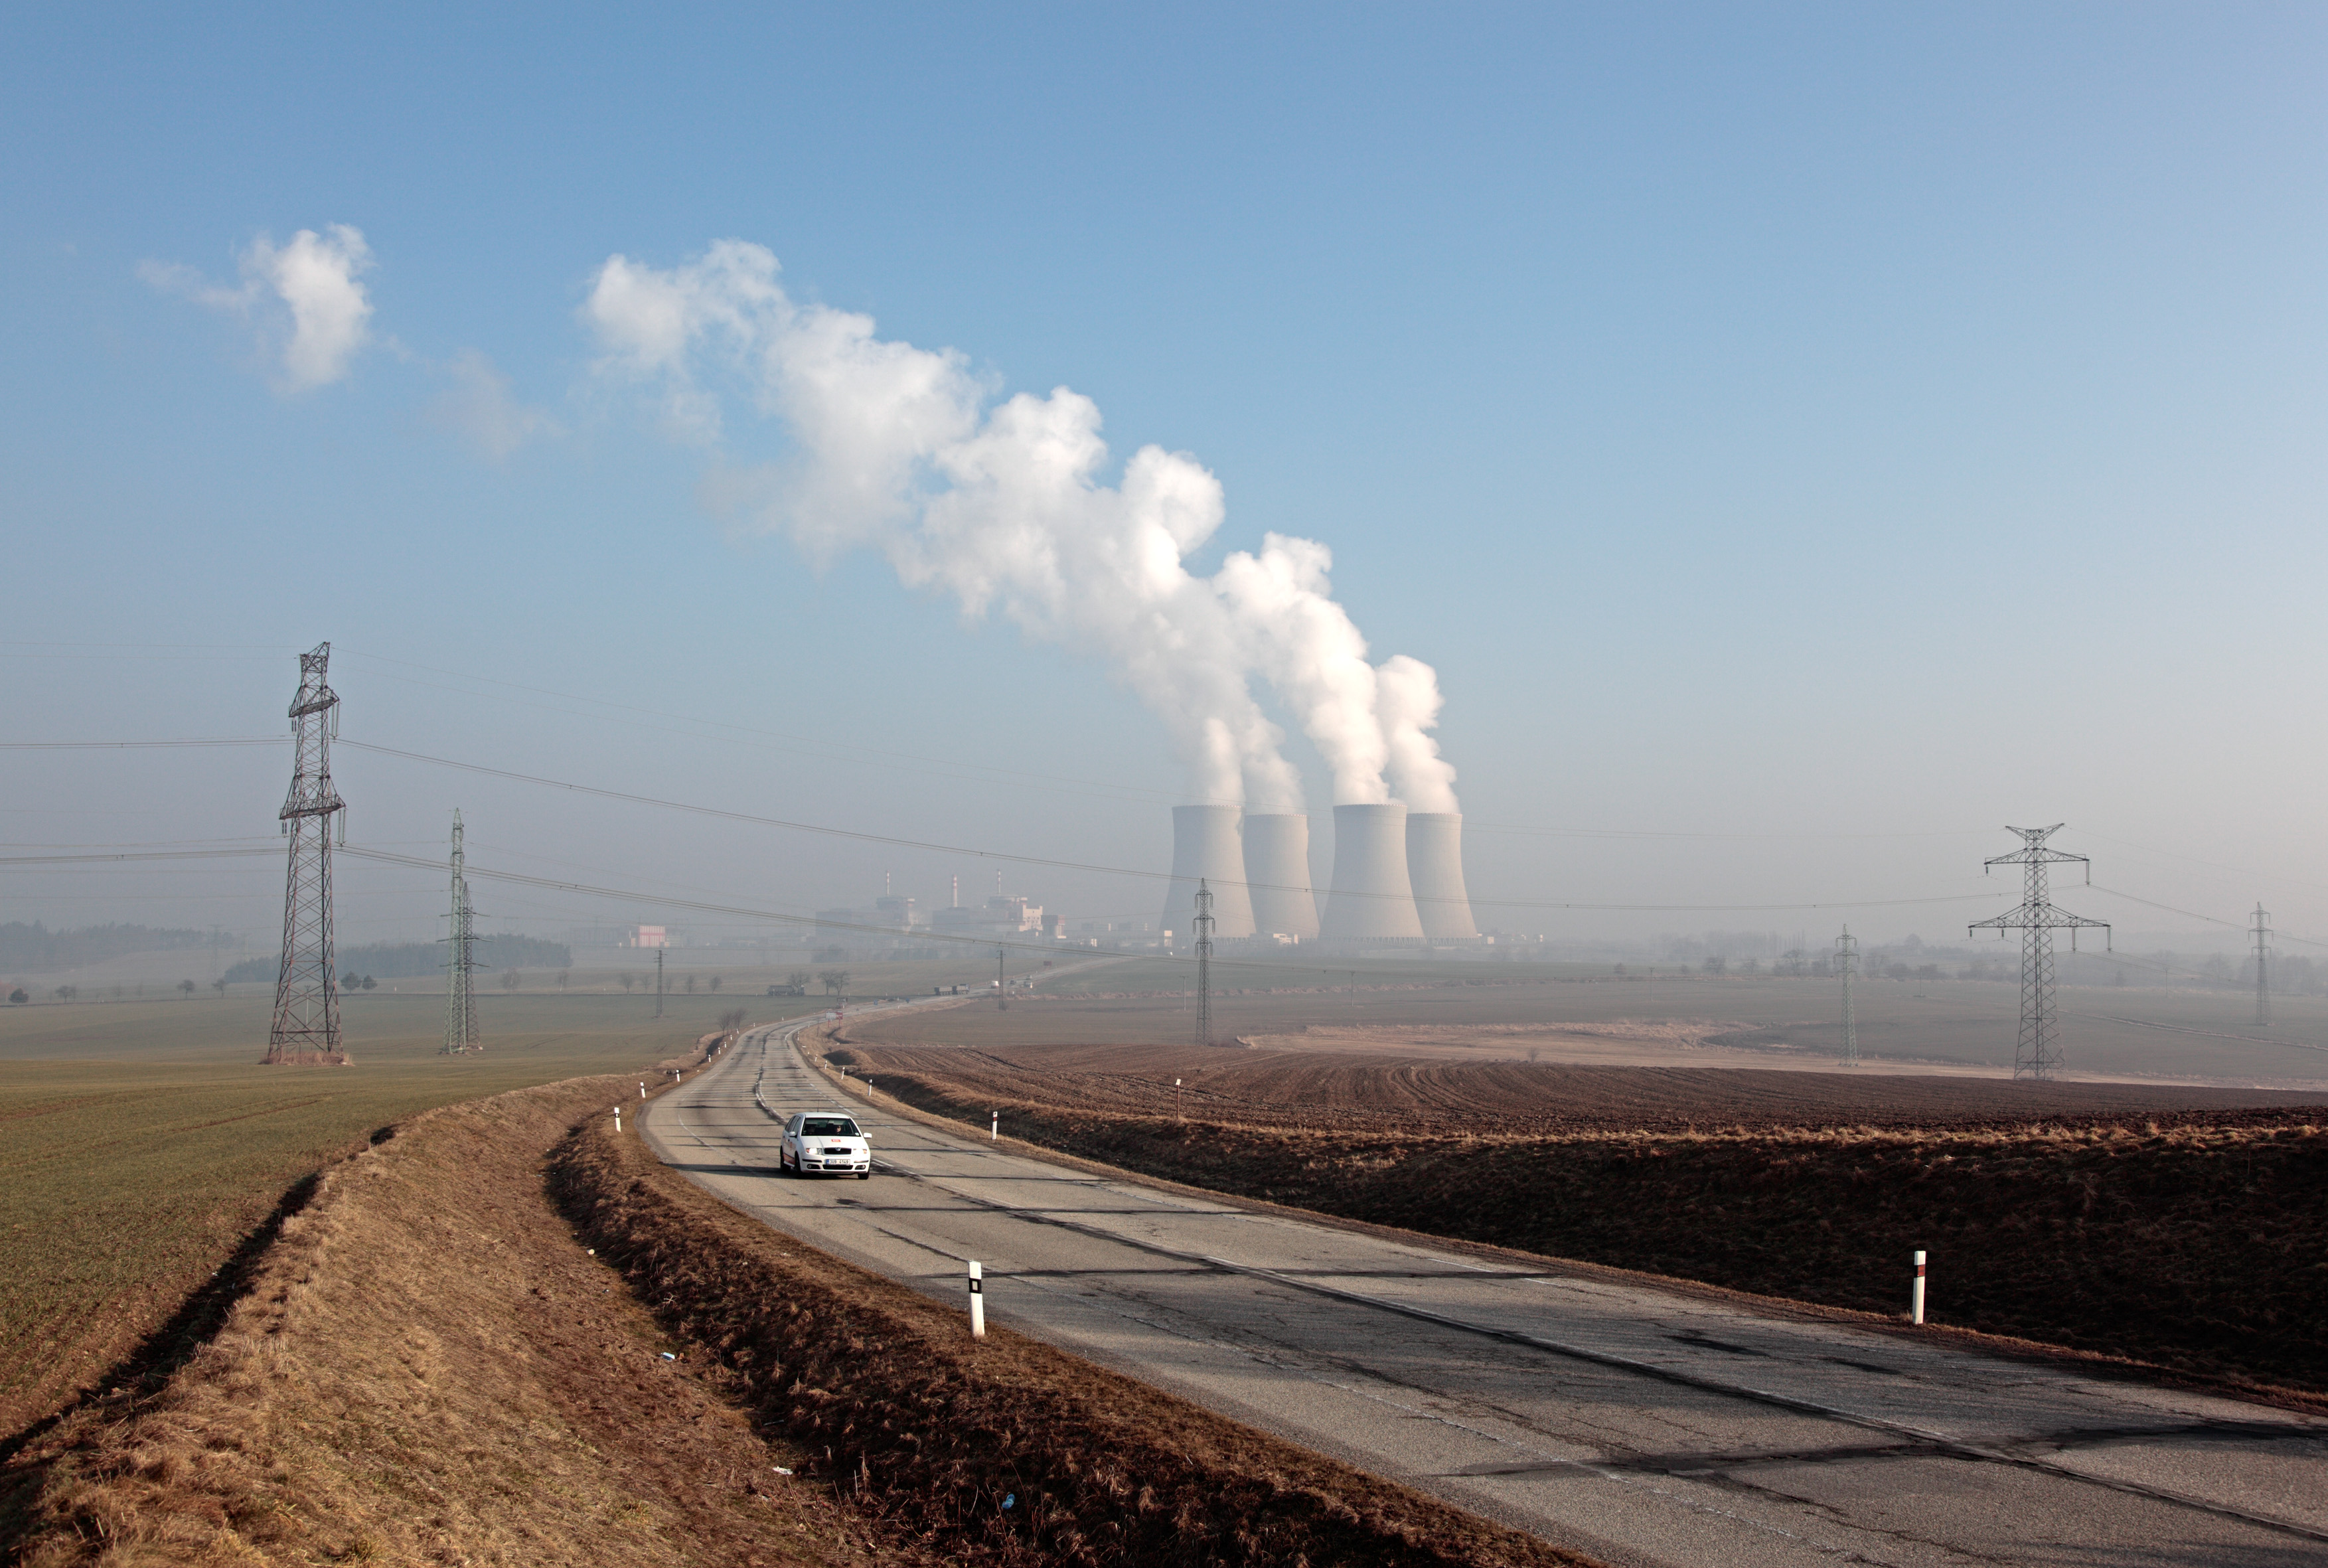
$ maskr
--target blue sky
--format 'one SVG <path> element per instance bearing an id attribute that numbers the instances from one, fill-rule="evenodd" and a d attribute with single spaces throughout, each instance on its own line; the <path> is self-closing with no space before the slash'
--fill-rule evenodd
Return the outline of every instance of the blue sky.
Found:
<path id="1" fill-rule="evenodd" d="M 2233 918 L 2258 899 L 2328 937 L 2328 834 L 2319 819 L 2323 361 L 2323 14 L 2310 6 L 1394 8 L 782 7 L 634 12 L 252 7 L 228 23 L 173 9 L 14 7 L 0 48 L 0 501 L 13 592 L 5 654 L 11 729 L 30 739 L 270 734 L 303 649 L 332 638 L 351 737 L 776 816 L 1114 866 L 1161 866 L 1187 772 L 1164 728 L 1099 659 L 979 621 L 862 549 L 822 564 L 703 503 L 712 467 L 784 459 L 787 432 L 732 395 L 722 454 L 672 439 L 643 389 L 607 375 L 584 308 L 610 255 L 670 271 L 731 237 L 773 251 L 792 299 L 872 315 L 882 338 L 956 352 L 1001 395 L 1069 387 L 1096 402 L 1116 462 L 1147 443 L 1190 455 L 1221 483 L 1226 519 L 1188 565 L 1202 573 L 1278 531 L 1330 546 L 1333 589 L 1371 650 L 1430 662 L 1447 700 L 1438 734 L 1470 819 L 1472 888 L 1514 929 L 1818 925 L 1826 913 L 1607 915 L 1528 903 L 1779 903 L 1974 893 L 2004 822 L 2071 821 L 2106 885 Z M 808 908 L 865 894 L 885 869 L 927 900 L 991 864 L 727 830 L 352 756 L 341 768 L 357 838 L 426 845 L 457 803 L 491 852 Z M 280 768 L 263 753 L 8 754 L 10 843 L 198 839 L 270 831 Z M 240 315 L 198 293 L 238 288 L 255 245 L 360 230 L 369 336 L 323 384 L 290 385 L 264 296 Z M 21 880 L 2 917 L 197 917 L 265 928 L 273 872 Z M 1079 912 L 1145 914 L 1145 883 L 1010 872 L 1011 885 Z M 489 364 L 525 437 L 497 455 L 464 434 L 459 394 Z M 374 869 L 370 920 L 426 929 L 427 880 Z M 1970 906 L 1864 914 L 1931 938 Z M 1287 747 L 1322 816 L 1328 770 L 1297 737 Z M 688 715 L 784 739 L 709 738 Z"/>

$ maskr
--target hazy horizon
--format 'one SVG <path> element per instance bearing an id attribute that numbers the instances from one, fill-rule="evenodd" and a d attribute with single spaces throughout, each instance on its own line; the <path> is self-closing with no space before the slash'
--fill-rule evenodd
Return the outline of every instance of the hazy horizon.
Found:
<path id="1" fill-rule="evenodd" d="M 896 892 L 969 902 L 1003 884 L 1075 919 L 1155 920 L 1176 803 L 1200 797 L 1308 811 L 1322 889 L 1336 801 L 1460 802 L 1480 927 L 1625 944 L 1726 929 L 1950 945 L 2017 895 L 2004 826 L 2067 823 L 2058 901 L 2148 948 L 2228 952 L 2259 900 L 2294 952 L 2328 953 L 2328 830 L 2311 805 L 2323 750 L 2301 690 L 2322 650 L 2323 142 L 2315 82 L 2328 22 L 2305 7 L 2027 14 L 1996 5 L 1930 17 L 1822 7 L 1593 15 L 1177 12 L 1168 28 L 1125 14 L 817 11 L 587 24 L 415 11 L 387 19 L 19 16 L 6 57 L 3 444 L 12 611 L 2 856 L 275 847 L 288 746 L 28 750 L 26 744 L 281 737 L 300 652 L 330 640 L 352 843 L 437 860 L 458 807 L 474 866 L 623 890 L 618 899 L 476 880 L 492 931 L 655 919 L 671 897 L 798 915 Z M 280 855 L 8 867 L 0 921 L 275 929 Z M 343 942 L 432 937 L 442 873 L 346 857 L 336 870 Z M 392 751 L 960 853 L 724 821 L 417 761 Z"/>

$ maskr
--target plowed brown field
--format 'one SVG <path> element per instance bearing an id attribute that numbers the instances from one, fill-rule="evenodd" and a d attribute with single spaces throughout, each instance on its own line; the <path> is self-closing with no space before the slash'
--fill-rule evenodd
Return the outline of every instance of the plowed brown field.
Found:
<path id="1" fill-rule="evenodd" d="M 2154 1084 L 2038 1083 L 1808 1072 L 1398 1061 L 1380 1054 L 1126 1047 L 914 1047 L 851 1042 L 831 1054 L 906 1103 L 983 1127 L 990 1112 L 1016 1136 L 1131 1170 L 1359 1220 L 1840 1307 L 1897 1314 L 1914 1249 L 1931 1252 L 1933 1321 L 2235 1379 L 2328 1391 L 2328 1105 L 2314 1095 Z"/>
<path id="2" fill-rule="evenodd" d="M 2318 1094 L 2108 1083 L 2068 1083 L 1752 1068 L 1582 1066 L 1516 1061 L 1404 1061 L 1380 1053 L 1114 1046 L 1023 1046 L 1008 1051 L 852 1044 L 833 1058 L 859 1063 L 878 1078 L 904 1074 L 949 1084 L 958 1094 L 1148 1117 L 1174 1114 L 1176 1077 L 1181 1113 L 1210 1122 L 1317 1131 L 1347 1130 L 1429 1137 L 1488 1134 L 1508 1136 L 1604 1130 L 1681 1131 L 1724 1129 L 2000 1125 L 2133 1117 L 2174 1124 L 2243 1120 L 2245 1113 L 2321 1103 Z"/>
<path id="3" fill-rule="evenodd" d="M 1843 1050 L 1840 997 L 1833 981 L 1761 977 L 1517 981 L 1495 976 L 1385 984 L 1360 971 L 1350 989 L 1218 990 L 1211 1008 L 1216 1038 L 1264 1048 L 1386 1052 L 1412 1059 L 1540 1061 L 1576 1065 L 1751 1066 L 1833 1071 Z M 2328 1095 L 2328 997 L 2276 997 L 2273 1026 L 2252 1028 L 2253 996 L 2220 989 L 2063 986 L 2059 993 L 2069 1080 L 2188 1083 L 2295 1088 Z M 2013 983 L 1870 981 L 1856 991 L 1856 1036 L 1867 1076 L 1885 1072 L 2010 1077 L 2018 1028 L 2019 988 Z M 1194 1043 L 1197 1032 L 1194 992 L 1083 997 L 1037 993 L 998 1010 L 990 998 L 971 1005 L 883 1016 L 853 1025 L 868 1041 L 898 1045 L 962 1045 L 1009 1053 L 1025 1045 Z"/>

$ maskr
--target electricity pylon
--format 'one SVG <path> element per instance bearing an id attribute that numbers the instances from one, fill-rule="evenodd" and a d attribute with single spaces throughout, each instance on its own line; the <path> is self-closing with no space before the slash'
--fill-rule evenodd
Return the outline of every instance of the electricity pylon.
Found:
<path id="1" fill-rule="evenodd" d="M 2064 824 L 2041 829 L 2007 828 L 2023 840 L 2023 849 L 1985 861 L 1985 869 L 2002 864 L 2019 864 L 2025 869 L 2022 905 L 2007 914 L 1967 925 L 1968 932 L 1986 928 L 2023 931 L 2020 1026 L 2014 1067 L 2014 1078 L 2049 1079 L 2062 1064 L 2055 984 L 2052 931 L 2070 928 L 2075 953 L 2077 929 L 2098 927 L 2108 933 L 2110 924 L 2070 915 L 2050 903 L 2047 866 L 2055 863 L 2076 863 L 2090 867 L 2088 858 L 2047 848 L 2046 840 Z"/>
<path id="2" fill-rule="evenodd" d="M 295 737 L 295 774 L 278 818 L 289 840 L 281 961 L 266 1064 L 343 1062 L 333 933 L 330 818 L 345 806 L 332 785 L 327 750 L 337 722 L 338 699 L 326 681 L 330 645 L 327 642 L 300 657 L 301 682 L 288 711 Z"/>
<path id="3" fill-rule="evenodd" d="M 483 1048 L 476 1025 L 472 977 L 475 965 L 472 953 L 474 913 L 465 878 L 464 829 L 458 809 L 455 810 L 451 839 L 450 910 L 447 969 L 448 983 L 446 1029 L 441 1054 L 457 1055 Z"/>
<path id="4" fill-rule="evenodd" d="M 1195 896 L 1195 913 L 1192 924 L 1195 934 L 1195 950 L 1197 966 L 1197 987 L 1199 998 L 1198 1043 L 1206 1047 L 1212 1044 L 1209 970 L 1215 919 L 1212 914 L 1213 899 L 1206 879 L 1200 878 L 1199 887 Z"/>
<path id="5" fill-rule="evenodd" d="M 2251 930 L 2256 944 L 2256 1027 L 2267 1028 L 2272 1021 L 2267 972 L 2269 931 L 2267 912 L 2258 904 Z"/>
<path id="6" fill-rule="evenodd" d="M 1853 983 L 1857 960 L 1857 939 L 1852 936 L 1845 925 L 1835 944 L 1835 960 L 1842 980 L 1844 1048 L 1842 1064 L 1848 1066 L 1856 1066 L 1859 1063 L 1854 1006 Z"/>

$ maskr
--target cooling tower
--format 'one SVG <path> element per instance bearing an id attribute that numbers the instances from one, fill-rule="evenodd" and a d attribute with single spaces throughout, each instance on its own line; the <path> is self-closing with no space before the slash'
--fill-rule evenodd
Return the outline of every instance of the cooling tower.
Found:
<path id="1" fill-rule="evenodd" d="M 1185 951 L 1194 940 L 1194 902 L 1199 878 L 1206 879 L 1213 895 L 1214 936 L 1217 939 L 1251 936 L 1255 929 L 1239 827 L 1240 810 L 1226 806 L 1182 806 L 1173 808 L 1174 848 L 1170 883 L 1163 915 L 1163 926 L 1173 933 L 1176 944 Z"/>
<path id="2" fill-rule="evenodd" d="M 1470 912 L 1461 861 L 1461 814 L 1457 812 L 1410 812 L 1406 818 L 1405 840 L 1408 869 L 1422 930 L 1432 939 L 1470 939 L 1478 934 Z"/>
<path id="3" fill-rule="evenodd" d="M 1405 829 L 1406 807 L 1395 803 L 1335 806 L 1336 851 L 1331 888 L 1320 935 L 1328 942 L 1388 938 L 1420 939 L 1424 934 L 1414 904 L 1407 864 Z"/>
<path id="4" fill-rule="evenodd" d="M 1243 832 L 1246 874 L 1251 883 L 1251 901 L 1255 928 L 1259 934 L 1290 935 L 1308 940 L 1319 935 L 1319 923 L 1309 859 L 1309 818 L 1299 814 L 1248 814 L 1244 818 Z"/>

